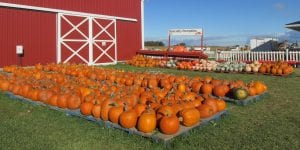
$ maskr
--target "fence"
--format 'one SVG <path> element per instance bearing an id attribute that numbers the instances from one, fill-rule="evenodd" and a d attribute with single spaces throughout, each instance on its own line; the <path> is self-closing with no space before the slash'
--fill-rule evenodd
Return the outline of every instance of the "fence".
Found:
<path id="1" fill-rule="evenodd" d="M 208 54 L 208 58 L 217 60 L 232 61 L 256 61 L 254 60 L 263 61 L 275 61 L 282 60 L 296 63 L 300 63 L 300 51 L 290 51 L 286 50 L 288 51 L 266 52 L 262 52 L 242 51 L 221 51 L 217 52 L 211 51 L 204 52 L 207 56 Z"/>

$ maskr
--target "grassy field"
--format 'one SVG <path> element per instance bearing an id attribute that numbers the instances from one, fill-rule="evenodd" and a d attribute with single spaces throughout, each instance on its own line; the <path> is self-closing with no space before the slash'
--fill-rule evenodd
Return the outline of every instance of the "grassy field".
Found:
<path id="1" fill-rule="evenodd" d="M 115 66 L 106 66 L 115 68 L 133 71 L 142 71 L 172 73 L 177 75 L 200 76 L 210 75 L 216 78 L 225 79 L 240 79 L 248 82 L 252 80 L 262 80 L 269 86 L 269 94 L 261 101 L 248 106 L 238 106 L 229 104 L 228 109 L 231 114 L 219 121 L 203 127 L 192 130 L 188 135 L 179 136 L 171 141 L 167 146 L 136 135 L 132 135 L 117 129 L 107 128 L 80 118 L 69 116 L 63 113 L 52 110 L 46 107 L 38 106 L 34 106 L 23 102 L 12 100 L 3 94 L 0 94 L 0 149 L 86 149 L 178 149 L 282 149 L 300 149 L 300 69 L 297 69 L 295 74 L 290 77 L 278 77 L 259 75 L 229 74 L 215 73 L 207 73 L 187 71 L 181 71 L 170 69 L 153 69 L 139 68 L 120 64 Z"/>

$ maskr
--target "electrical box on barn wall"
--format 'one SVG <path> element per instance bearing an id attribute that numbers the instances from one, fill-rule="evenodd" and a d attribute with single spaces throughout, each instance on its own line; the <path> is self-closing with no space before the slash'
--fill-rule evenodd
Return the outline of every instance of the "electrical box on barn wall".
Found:
<path id="1" fill-rule="evenodd" d="M 16 54 L 21 55 L 25 54 L 24 53 L 23 46 L 21 45 L 17 45 L 16 48 Z"/>

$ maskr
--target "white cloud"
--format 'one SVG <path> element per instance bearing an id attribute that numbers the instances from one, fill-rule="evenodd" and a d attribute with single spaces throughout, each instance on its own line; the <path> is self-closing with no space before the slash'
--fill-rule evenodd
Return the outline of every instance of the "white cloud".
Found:
<path id="1" fill-rule="evenodd" d="M 285 4 L 281 3 L 277 3 L 275 4 L 274 5 L 275 9 L 279 11 L 281 11 L 285 10 L 286 6 Z"/>

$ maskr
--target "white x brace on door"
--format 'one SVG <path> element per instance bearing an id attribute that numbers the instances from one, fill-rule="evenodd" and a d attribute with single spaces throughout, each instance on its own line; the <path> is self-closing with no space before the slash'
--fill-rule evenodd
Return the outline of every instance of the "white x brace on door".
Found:
<path id="1" fill-rule="evenodd" d="M 73 15 L 58 13 L 57 22 L 57 59 L 57 63 L 65 63 L 69 62 L 76 63 L 85 63 L 89 65 L 108 64 L 117 64 L 117 56 L 116 33 L 116 20 L 114 19 L 98 18 L 89 16 Z"/>

